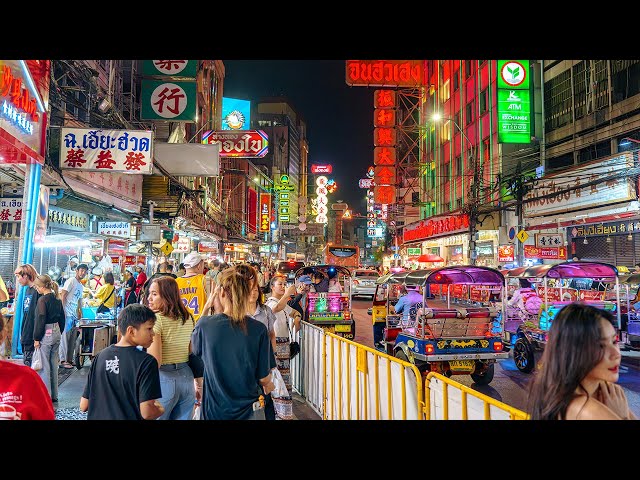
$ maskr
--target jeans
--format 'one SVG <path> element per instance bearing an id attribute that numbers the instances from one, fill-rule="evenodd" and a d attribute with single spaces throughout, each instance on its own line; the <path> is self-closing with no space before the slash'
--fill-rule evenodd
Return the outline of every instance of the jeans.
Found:
<path id="1" fill-rule="evenodd" d="M 40 348 L 43 361 L 43 368 L 37 371 L 43 381 L 53 401 L 58 400 L 58 352 L 61 339 L 61 335 L 58 324 L 45 324 L 45 334 L 40 343 Z"/>
<path id="2" fill-rule="evenodd" d="M 158 420 L 191 420 L 196 397 L 195 396 L 194 379 L 192 371 L 189 367 L 187 362 L 182 363 L 165 365 L 160 366 L 160 381 L 162 397 L 159 401 L 166 410 Z"/>
<path id="3" fill-rule="evenodd" d="M 71 343 L 74 339 L 74 330 L 76 323 L 76 317 L 72 316 L 68 316 L 66 320 L 64 332 L 62 333 L 59 351 L 59 358 L 60 362 L 72 362 L 74 344 Z"/>

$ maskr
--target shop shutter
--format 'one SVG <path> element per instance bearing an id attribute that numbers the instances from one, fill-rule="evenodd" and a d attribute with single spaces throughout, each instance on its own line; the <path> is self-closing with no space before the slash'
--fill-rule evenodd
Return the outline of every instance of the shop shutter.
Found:
<path id="1" fill-rule="evenodd" d="M 640 258 L 636 253 L 634 249 L 634 241 L 627 240 L 627 235 L 617 235 L 612 237 L 615 243 L 616 263 L 613 265 L 631 267 L 638 261 L 637 258 Z"/>
<path id="2" fill-rule="evenodd" d="M 13 288 L 15 278 L 13 274 L 18 264 L 18 258 L 19 240 L 0 240 L 0 274 L 8 288 Z"/>
<path id="3" fill-rule="evenodd" d="M 605 237 L 589 237 L 587 246 L 583 243 L 583 239 L 576 239 L 576 254 L 581 260 L 588 261 L 595 261 L 613 264 L 615 265 L 615 261 L 614 242 L 607 243 Z"/>

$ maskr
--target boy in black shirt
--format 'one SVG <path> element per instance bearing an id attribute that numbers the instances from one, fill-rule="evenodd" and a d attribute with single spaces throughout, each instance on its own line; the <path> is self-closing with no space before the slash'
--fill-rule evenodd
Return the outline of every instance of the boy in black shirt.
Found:
<path id="1" fill-rule="evenodd" d="M 119 342 L 101 351 L 92 362 L 87 382 L 80 403 L 80 411 L 88 411 L 88 420 L 152 420 L 161 416 L 165 410 L 157 400 L 162 397 L 160 383 L 158 363 L 153 356 L 138 348 L 147 348 L 152 344 L 154 333 L 155 313 L 146 306 L 139 304 L 130 304 L 122 310 L 118 319 L 119 332 L 122 336 Z"/>

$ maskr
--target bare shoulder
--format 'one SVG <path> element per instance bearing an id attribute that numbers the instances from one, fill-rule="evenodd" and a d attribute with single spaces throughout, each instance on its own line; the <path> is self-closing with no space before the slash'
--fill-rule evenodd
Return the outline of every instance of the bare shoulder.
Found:
<path id="1" fill-rule="evenodd" d="M 588 397 L 585 395 L 579 395 L 572 400 L 567 410 L 567 420 L 619 420 L 622 419 L 603 403 L 592 397 Z"/>

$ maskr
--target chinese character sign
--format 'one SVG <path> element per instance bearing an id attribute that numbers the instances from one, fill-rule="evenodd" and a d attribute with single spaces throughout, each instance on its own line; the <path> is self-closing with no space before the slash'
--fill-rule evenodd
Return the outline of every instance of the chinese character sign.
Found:
<path id="1" fill-rule="evenodd" d="M 165 120 L 195 122 L 196 118 L 196 82 L 192 81 L 178 81 L 164 82 L 152 80 L 142 80 L 141 95 L 142 99 L 141 108 L 141 119 L 152 120 Z"/>
<path id="2" fill-rule="evenodd" d="M 156 76 L 160 76 L 195 77 L 197 70 L 197 60 L 143 60 L 143 75 Z"/>
<path id="3" fill-rule="evenodd" d="M 23 204 L 22 199 L 18 198 L 2 198 L 0 201 L 0 222 L 19 222 L 22 220 L 23 212 Z"/>
<path id="4" fill-rule="evenodd" d="M 130 237 L 130 223 L 126 222 L 98 222 L 98 234 L 128 238 Z"/>
<path id="5" fill-rule="evenodd" d="M 60 167 L 65 170 L 84 171 L 123 172 L 141 174 L 152 174 L 152 147 L 153 133 L 149 131 L 138 131 L 68 128 L 64 127 L 61 134 Z"/>

